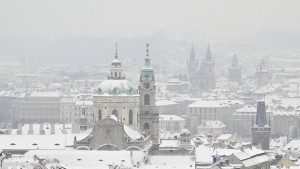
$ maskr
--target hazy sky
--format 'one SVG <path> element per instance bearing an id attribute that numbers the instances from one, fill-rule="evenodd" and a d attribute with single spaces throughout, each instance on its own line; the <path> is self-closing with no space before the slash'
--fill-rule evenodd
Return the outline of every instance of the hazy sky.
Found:
<path id="1" fill-rule="evenodd" d="M 123 37 L 142 36 L 150 34 L 155 31 L 165 30 L 171 35 L 178 35 L 184 37 L 188 37 L 194 34 L 210 37 L 214 36 L 231 37 L 250 35 L 263 30 L 300 31 L 300 24 L 299 20 L 300 14 L 300 0 L 294 0 L 204 0 L 99 0 L 0 0 L 0 36 L 17 37 L 28 36 L 51 37 L 82 36 L 101 36 L 112 37 L 119 36 Z"/>

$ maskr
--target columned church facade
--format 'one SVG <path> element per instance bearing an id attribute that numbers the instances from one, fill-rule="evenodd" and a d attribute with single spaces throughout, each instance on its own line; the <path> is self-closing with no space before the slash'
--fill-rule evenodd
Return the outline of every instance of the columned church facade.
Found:
<path id="1" fill-rule="evenodd" d="M 81 140 L 74 139 L 74 147 L 81 149 L 106 150 L 116 150 L 127 149 L 131 147 L 138 147 L 142 149 L 146 147 L 151 147 L 151 144 L 158 144 L 159 132 L 159 114 L 156 110 L 155 105 L 155 96 L 156 90 L 154 69 L 151 66 L 148 47 L 147 43 L 147 47 L 145 60 L 145 64 L 140 73 L 140 84 L 137 90 L 134 85 L 125 78 L 120 60 L 118 59 L 117 46 L 114 59 L 112 62 L 107 79 L 100 83 L 96 90 L 93 100 L 94 124 L 92 132 L 85 138 Z"/>

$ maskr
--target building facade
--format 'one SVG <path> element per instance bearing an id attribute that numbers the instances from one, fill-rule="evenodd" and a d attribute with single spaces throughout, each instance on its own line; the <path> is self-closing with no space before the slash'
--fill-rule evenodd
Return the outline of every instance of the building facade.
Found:
<path id="1" fill-rule="evenodd" d="M 205 55 L 202 62 L 198 57 L 197 59 L 193 46 L 192 47 L 189 59 L 187 64 L 188 70 L 188 78 L 190 82 L 190 91 L 193 92 L 205 91 L 216 88 L 215 87 L 215 82 L 214 65 L 214 61 L 213 59 L 211 50 L 209 44 Z"/>
<path id="2" fill-rule="evenodd" d="M 60 93 L 56 92 L 34 92 L 29 95 L 25 95 L 24 97 L 20 97 L 16 99 L 12 105 L 11 119 L 14 123 L 14 126 L 19 123 L 35 123 L 33 122 L 40 123 L 46 122 L 55 123 L 59 123 L 60 121 L 60 102 L 61 98 Z"/>

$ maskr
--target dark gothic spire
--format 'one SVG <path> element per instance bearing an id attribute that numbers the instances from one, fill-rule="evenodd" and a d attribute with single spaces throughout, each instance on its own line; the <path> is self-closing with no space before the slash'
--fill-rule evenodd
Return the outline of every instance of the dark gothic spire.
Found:
<path id="1" fill-rule="evenodd" d="M 235 55 L 233 55 L 231 66 L 231 67 L 235 68 L 233 67 L 238 67 L 239 66 L 238 61 L 236 53 Z"/>
<path id="2" fill-rule="evenodd" d="M 191 49 L 190 56 L 190 63 L 195 61 L 195 57 L 196 58 L 194 49 L 193 44 Z"/>
<path id="3" fill-rule="evenodd" d="M 210 44 L 208 44 L 208 47 L 206 53 L 205 61 L 208 62 L 212 62 L 213 61 L 212 58 L 212 53 L 210 48 Z"/>

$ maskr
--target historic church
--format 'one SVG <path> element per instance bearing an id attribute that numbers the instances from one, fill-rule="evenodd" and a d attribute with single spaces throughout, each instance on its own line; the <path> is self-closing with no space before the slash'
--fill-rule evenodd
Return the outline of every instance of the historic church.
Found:
<path id="1" fill-rule="evenodd" d="M 188 77 L 190 82 L 190 91 L 193 92 L 207 91 L 216 87 L 215 83 L 214 66 L 214 62 L 212 54 L 212 52 L 209 45 L 208 46 L 205 56 L 202 60 L 197 57 L 193 46 L 192 47 L 191 51 L 190 56 L 187 62 L 188 73 Z"/>
<path id="2" fill-rule="evenodd" d="M 93 97 L 93 105 L 94 119 L 95 123 L 91 132 L 88 136 L 80 140 L 74 139 L 74 148 L 81 149 L 106 150 L 142 149 L 147 148 L 158 148 L 159 130 L 159 114 L 156 110 L 155 105 L 155 96 L 156 92 L 155 77 L 154 71 L 151 65 L 149 54 L 148 44 L 147 43 L 145 62 L 145 64 L 142 68 L 140 74 L 140 83 L 137 90 L 132 83 L 128 81 L 124 75 L 122 65 L 118 57 L 117 46 L 114 58 L 111 65 L 107 79 L 99 84 Z M 86 129 L 84 117 L 82 117 L 81 123 L 81 128 Z"/>

